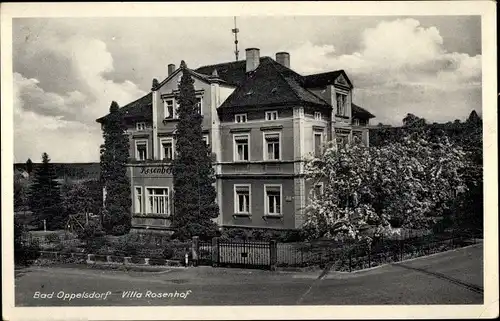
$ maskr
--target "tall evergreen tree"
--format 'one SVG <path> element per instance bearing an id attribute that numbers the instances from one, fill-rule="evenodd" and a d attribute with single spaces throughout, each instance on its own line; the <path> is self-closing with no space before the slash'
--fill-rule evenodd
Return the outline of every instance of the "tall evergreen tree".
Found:
<path id="1" fill-rule="evenodd" d="M 180 64 L 183 74 L 179 86 L 179 98 L 180 102 L 178 111 L 179 119 L 177 130 L 176 156 L 173 162 L 174 190 L 174 206 L 173 225 L 176 230 L 175 235 L 182 239 L 197 235 L 204 239 L 214 236 L 217 230 L 217 225 L 211 220 L 218 216 L 219 210 L 218 206 L 215 202 L 216 198 L 216 192 L 214 187 L 215 177 L 210 155 L 203 140 L 202 129 L 202 122 L 203 116 L 197 112 L 194 82 L 184 61 Z"/>
<path id="2" fill-rule="evenodd" d="M 31 174 L 33 170 L 33 164 L 30 158 L 29 157 L 26 163 L 26 170 L 29 175 L 31 175 Z"/>
<path id="3" fill-rule="evenodd" d="M 43 224 L 42 221 L 46 219 L 47 229 L 58 229 L 64 227 L 66 220 L 66 215 L 62 209 L 62 202 L 60 192 L 60 186 L 56 179 L 57 178 L 54 166 L 50 161 L 48 153 L 42 153 L 42 163 L 35 171 L 34 183 L 32 185 L 30 191 L 30 207 L 39 224 Z"/>
<path id="4" fill-rule="evenodd" d="M 131 218 L 130 214 L 131 202 L 130 182 L 126 174 L 126 165 L 129 154 L 129 141 L 125 132 L 126 127 L 120 114 L 118 105 L 114 100 L 110 107 L 110 112 L 103 124 L 103 129 L 104 143 L 100 148 L 101 184 L 105 189 L 106 195 L 103 214 L 103 226 L 107 233 L 115 235 L 121 235 L 129 232 L 131 225 Z"/>

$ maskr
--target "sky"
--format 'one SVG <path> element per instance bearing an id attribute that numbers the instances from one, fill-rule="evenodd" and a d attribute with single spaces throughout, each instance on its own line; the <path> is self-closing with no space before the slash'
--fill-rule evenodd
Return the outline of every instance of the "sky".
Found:
<path id="1" fill-rule="evenodd" d="M 108 112 L 112 99 L 123 106 L 147 93 L 151 89 L 152 78 L 164 79 L 167 75 L 167 65 L 171 63 L 179 65 L 181 60 L 185 60 L 189 68 L 235 60 L 232 29 L 234 22 L 232 17 L 149 17 L 141 18 L 13 18 L 14 126 L 14 162 L 24 162 L 29 158 L 38 163 L 43 152 L 47 152 L 53 162 L 99 162 L 99 146 L 102 142 L 102 132 L 95 120 Z M 290 52 L 291 68 L 304 75 L 340 69 L 344 69 L 354 86 L 353 101 L 377 116 L 371 123 L 399 125 L 407 113 L 412 113 L 431 122 L 443 122 L 466 119 L 471 111 L 482 112 L 481 89 L 481 16 L 281 16 L 256 16 L 252 17 L 238 17 L 240 59 L 244 59 L 245 48 L 260 47 L 261 56 L 274 57 L 276 52 L 285 51 Z"/>

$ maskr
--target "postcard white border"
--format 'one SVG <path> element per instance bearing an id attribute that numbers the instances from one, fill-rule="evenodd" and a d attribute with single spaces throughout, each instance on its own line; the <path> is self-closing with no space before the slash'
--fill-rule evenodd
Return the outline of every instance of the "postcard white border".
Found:
<path id="1" fill-rule="evenodd" d="M 2 290 L 3 318 L 7 320 L 86 319 L 118 319 L 122 320 L 145 319 L 155 320 L 164 319 L 260 319 L 355 319 L 368 318 L 373 319 L 386 318 L 490 318 L 498 315 L 498 248 L 497 149 L 496 36 L 495 3 L 491 1 L 470 1 L 364 2 L 290 2 L 170 3 L 1 3 L 1 56 L 2 76 L 1 80 L 2 125 L 1 129 L 2 169 L 2 280 Z M 236 15 L 364 15 L 368 16 L 441 15 L 482 15 L 482 65 L 484 140 L 485 201 L 484 276 L 484 305 L 390 306 L 269 306 L 255 307 L 241 306 L 219 307 L 127 307 L 57 308 L 44 307 L 14 308 L 14 284 L 12 240 L 13 228 L 13 205 L 12 177 L 13 165 L 13 123 L 12 100 L 13 84 L 12 61 L 12 17 L 106 17 L 185 16 L 231 16 Z"/>

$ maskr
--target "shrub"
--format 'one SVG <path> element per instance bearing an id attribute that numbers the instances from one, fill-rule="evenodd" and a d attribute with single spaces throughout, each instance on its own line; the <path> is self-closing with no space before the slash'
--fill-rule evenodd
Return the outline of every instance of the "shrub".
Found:
<path id="1" fill-rule="evenodd" d="M 175 253 L 173 248 L 169 246 L 166 246 L 162 252 L 162 257 L 165 259 L 169 259 L 173 258 L 173 257 Z"/>
<path id="2" fill-rule="evenodd" d="M 61 240 L 58 234 L 56 233 L 51 233 L 47 235 L 46 234 L 45 238 L 48 243 L 60 243 Z"/>

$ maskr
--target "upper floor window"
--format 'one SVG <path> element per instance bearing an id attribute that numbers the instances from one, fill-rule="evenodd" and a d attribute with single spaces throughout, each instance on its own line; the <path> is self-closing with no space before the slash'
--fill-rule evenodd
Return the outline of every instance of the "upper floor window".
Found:
<path id="1" fill-rule="evenodd" d="M 346 108 L 347 102 L 347 95 L 339 93 L 336 94 L 337 108 L 337 115 L 343 116 L 347 116 L 347 112 Z"/>
<path id="2" fill-rule="evenodd" d="M 147 158 L 147 140 L 138 140 L 135 142 L 136 148 L 136 159 L 139 160 L 146 160 Z"/>
<path id="3" fill-rule="evenodd" d="M 146 128 L 146 123 L 144 122 L 137 122 L 136 125 L 136 130 L 139 131 L 144 131 Z"/>
<path id="4" fill-rule="evenodd" d="M 202 111 L 202 97 L 197 97 L 196 100 L 196 109 L 198 113 L 202 115 L 203 114 Z"/>
<path id="5" fill-rule="evenodd" d="M 314 119 L 317 120 L 321 121 L 322 120 L 322 116 L 321 112 L 314 112 Z"/>
<path id="6" fill-rule="evenodd" d="M 320 132 L 315 132 L 314 135 L 314 153 L 315 157 L 320 157 L 322 152 L 322 138 L 323 134 Z"/>
<path id="7" fill-rule="evenodd" d="M 174 159 L 174 145 L 172 137 L 161 141 L 162 148 L 161 153 L 162 151 L 161 158 L 163 159 L 170 160 Z"/>
<path id="8" fill-rule="evenodd" d="M 235 122 L 238 123 L 246 123 L 247 121 L 247 114 L 236 114 L 235 117 Z"/>
<path id="9" fill-rule="evenodd" d="M 278 118 L 278 111 L 267 111 L 265 112 L 266 120 L 270 121 L 271 120 L 277 120 Z"/>
<path id="10" fill-rule="evenodd" d="M 265 215 L 281 215 L 282 194 L 281 185 L 265 185 Z"/>
<path id="11" fill-rule="evenodd" d="M 356 118 L 356 119 L 353 120 L 353 125 L 358 126 L 360 126 L 360 120 Z"/>
<path id="12" fill-rule="evenodd" d="M 209 135 L 203 135 L 203 141 L 207 147 L 207 148 L 210 147 L 209 139 Z"/>
<path id="13" fill-rule="evenodd" d="M 280 158 L 280 133 L 264 133 L 264 159 L 267 160 L 279 160 Z"/>
<path id="14" fill-rule="evenodd" d="M 175 118 L 174 101 L 174 99 L 168 99 L 164 100 L 164 114 L 166 119 L 170 119 Z"/>
<path id="15" fill-rule="evenodd" d="M 249 159 L 249 135 L 247 134 L 241 134 L 239 135 L 235 135 L 234 138 L 234 160 L 237 161 L 248 161 Z"/>

